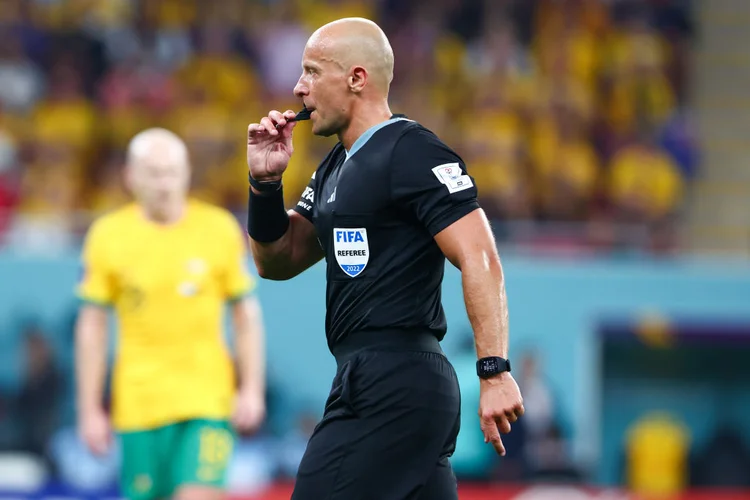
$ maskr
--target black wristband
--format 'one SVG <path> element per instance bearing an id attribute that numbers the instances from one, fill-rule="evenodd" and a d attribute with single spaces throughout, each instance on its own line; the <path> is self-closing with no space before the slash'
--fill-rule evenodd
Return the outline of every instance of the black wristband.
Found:
<path id="1" fill-rule="evenodd" d="M 289 226 L 289 217 L 284 207 L 283 190 L 279 182 L 279 187 L 275 190 L 257 194 L 250 187 L 249 191 L 248 214 L 247 227 L 248 235 L 254 240 L 261 243 L 271 243 L 278 240 L 285 234 Z"/>
<path id="2" fill-rule="evenodd" d="M 273 192 L 278 190 L 281 188 L 282 184 L 281 180 L 275 181 L 270 181 L 262 182 L 255 179 L 249 174 L 249 181 L 250 185 L 258 191 L 264 193 Z"/>

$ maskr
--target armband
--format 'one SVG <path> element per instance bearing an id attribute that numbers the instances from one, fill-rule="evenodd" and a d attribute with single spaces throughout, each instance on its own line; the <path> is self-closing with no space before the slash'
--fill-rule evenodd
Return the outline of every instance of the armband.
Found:
<path id="1" fill-rule="evenodd" d="M 275 189 L 270 191 L 269 186 L 265 186 L 261 194 L 255 193 L 251 187 L 249 191 L 247 232 L 252 239 L 261 243 L 271 243 L 281 238 L 286 232 L 289 226 L 289 217 L 284 206 L 283 189 L 280 181 Z"/>

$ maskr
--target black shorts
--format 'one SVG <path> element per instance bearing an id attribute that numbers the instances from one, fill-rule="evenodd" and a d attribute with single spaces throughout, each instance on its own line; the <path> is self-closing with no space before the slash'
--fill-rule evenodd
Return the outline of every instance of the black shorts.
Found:
<path id="1" fill-rule="evenodd" d="M 358 336 L 357 342 L 367 344 L 365 348 L 334 349 L 338 367 L 322 419 L 313 432 L 299 467 L 292 500 L 454 500 L 458 499 L 456 480 L 448 459 L 454 451 L 460 424 L 460 393 L 456 374 L 433 335 L 400 332 L 396 334 L 380 332 L 380 336 L 371 342 L 366 338 L 372 335 Z"/>

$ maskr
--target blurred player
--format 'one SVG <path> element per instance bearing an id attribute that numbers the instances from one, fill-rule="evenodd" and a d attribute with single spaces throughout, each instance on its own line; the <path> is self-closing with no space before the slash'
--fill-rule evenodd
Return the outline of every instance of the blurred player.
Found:
<path id="1" fill-rule="evenodd" d="M 234 431 L 249 432 L 261 423 L 265 413 L 264 345 L 260 311 L 257 299 L 249 294 L 255 286 L 245 267 L 246 249 L 243 233 L 229 212 L 188 198 L 190 164 L 184 141 L 165 129 L 149 129 L 135 136 L 129 146 L 125 178 L 137 202 L 96 220 L 88 232 L 83 254 L 84 274 L 77 293 L 84 300 L 76 330 L 77 398 L 80 436 L 95 454 L 107 453 L 112 439 L 110 424 L 102 406 L 107 367 L 107 307 L 112 307 L 119 323 L 119 340 L 113 379 L 113 426 L 120 438 L 123 452 L 122 489 L 129 499 L 150 499 L 175 497 L 185 500 L 222 498 L 227 466 L 233 449 Z M 240 388 L 236 393 L 234 366 L 223 340 L 223 312 L 226 301 L 231 302 Z"/>

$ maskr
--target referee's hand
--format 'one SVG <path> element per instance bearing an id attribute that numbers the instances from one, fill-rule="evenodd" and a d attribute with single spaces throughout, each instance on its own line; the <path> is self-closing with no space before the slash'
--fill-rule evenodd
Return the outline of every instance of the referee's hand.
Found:
<path id="1" fill-rule="evenodd" d="M 524 411 L 523 400 L 517 383 L 509 372 L 505 372 L 495 377 L 480 380 L 480 405 L 479 409 L 480 425 L 485 438 L 485 443 L 491 442 L 497 453 L 504 457 L 506 452 L 500 434 L 508 434 L 511 430 L 511 424 L 516 422 L 519 417 L 523 415 Z"/>
<path id="2" fill-rule="evenodd" d="M 262 118 L 259 123 L 253 123 L 248 126 L 247 159 L 250 175 L 259 182 L 279 180 L 287 167 L 293 151 L 292 140 L 292 131 L 296 124 L 296 121 L 287 121 L 295 117 L 296 112 L 289 110 L 283 113 L 273 110 L 267 116 Z"/>

